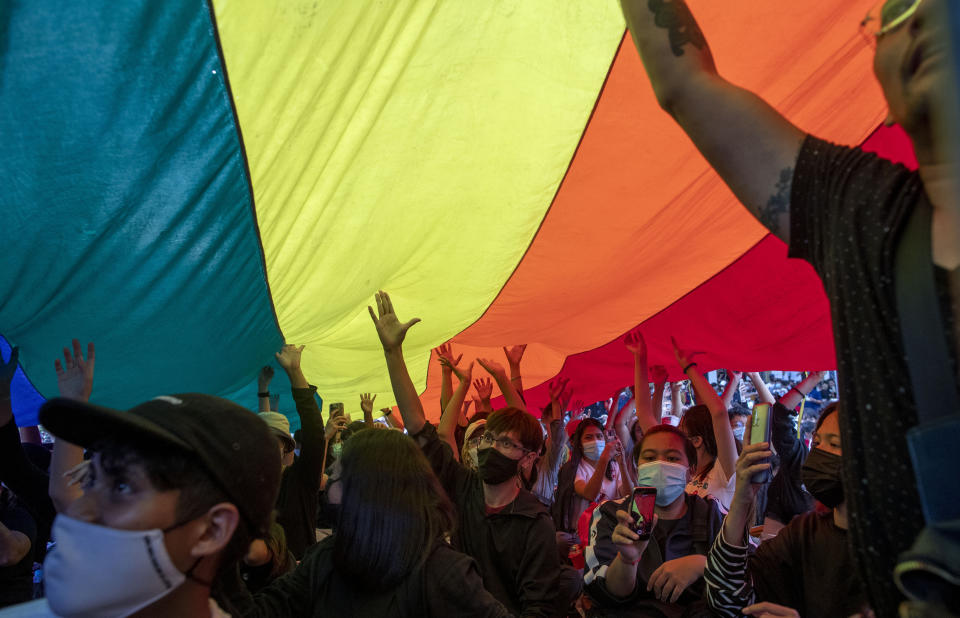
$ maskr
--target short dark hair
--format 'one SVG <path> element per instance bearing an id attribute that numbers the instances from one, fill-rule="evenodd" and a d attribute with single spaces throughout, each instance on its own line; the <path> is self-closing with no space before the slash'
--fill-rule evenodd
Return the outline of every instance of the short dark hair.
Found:
<path id="1" fill-rule="evenodd" d="M 452 533 L 455 523 L 454 509 L 419 446 L 408 436 L 396 431 L 358 431 L 344 446 L 340 460 L 342 493 L 339 521 L 335 527 L 334 542 L 334 559 L 338 569 L 362 586 L 377 586 L 384 590 L 396 585 L 415 569 L 422 565 L 445 535 Z"/>
<path id="2" fill-rule="evenodd" d="M 199 459 L 194 455 L 166 444 L 156 445 L 145 439 L 130 436 L 122 438 L 108 437 L 98 442 L 90 449 L 98 454 L 100 466 L 110 476 L 120 476 L 132 465 L 142 466 L 151 484 L 159 491 L 180 490 L 175 513 L 178 524 L 201 516 L 215 505 L 223 502 L 234 503 L 206 471 Z M 253 539 L 253 535 L 242 516 L 232 537 L 220 554 L 218 571 L 245 556 Z"/>
<path id="3" fill-rule="evenodd" d="M 743 404 L 739 402 L 732 402 L 728 410 L 728 415 L 731 420 L 737 416 L 752 416 L 752 411 Z"/>
<path id="4" fill-rule="evenodd" d="M 833 401 L 825 406 L 821 411 L 816 423 L 813 434 L 818 431 L 825 420 L 831 413 L 836 413 L 840 401 Z"/>
<path id="5" fill-rule="evenodd" d="M 658 433 L 669 433 L 678 437 L 683 441 L 684 447 L 684 451 L 692 468 L 696 469 L 698 463 L 697 458 L 697 452 L 690 439 L 680 429 L 668 424 L 659 424 L 648 429 L 644 434 L 642 439 L 634 447 L 632 455 L 634 462 L 638 462 L 643 449 L 643 445 L 647 438 Z"/>
<path id="6" fill-rule="evenodd" d="M 543 443 L 543 437 L 541 425 L 537 419 L 527 412 L 513 407 L 507 407 L 491 413 L 487 418 L 486 431 L 499 435 L 510 432 L 516 432 L 523 447 L 529 450 L 538 453 Z"/>

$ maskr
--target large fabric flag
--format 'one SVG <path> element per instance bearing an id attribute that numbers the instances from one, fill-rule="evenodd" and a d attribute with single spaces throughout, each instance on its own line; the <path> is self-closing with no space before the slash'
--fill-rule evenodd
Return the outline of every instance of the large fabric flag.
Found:
<path id="1" fill-rule="evenodd" d="M 129 2 L 32 0 L 0 6 L 0 175 L 4 267 L 0 276 L 0 333 L 22 353 L 13 400 L 19 425 L 34 423 L 38 401 L 57 393 L 52 361 L 72 337 L 97 342 L 96 402 L 121 408 L 162 393 L 204 391 L 255 405 L 254 376 L 284 341 L 306 345 L 303 370 L 325 399 L 358 410 L 358 392 L 378 393 L 377 405 L 393 403 L 388 376 L 366 308 L 379 288 L 390 292 L 401 318 L 422 317 L 404 345 L 408 365 L 435 418 L 439 373 L 431 369 L 431 348 L 450 339 L 470 358 L 501 355 L 500 346 L 527 342 L 525 385 L 534 389 L 565 368 L 585 399 L 629 382 L 629 357 L 613 347 L 579 369 L 570 357 L 602 349 L 642 322 L 654 363 L 669 361 L 668 334 L 710 351 L 706 364 L 746 369 L 820 369 L 834 363 L 827 308 L 815 276 L 803 265 L 787 264 L 784 252 L 733 198 L 677 126 L 657 105 L 615 2 L 497 1 L 138 0 Z M 763 96 L 803 129 L 842 143 L 861 143 L 886 113 L 870 69 L 872 51 L 857 30 L 870 1 L 794 3 L 690 1 L 725 76 Z M 742 268 L 738 286 L 716 285 L 717 276 L 733 264 Z M 765 291 L 763 304 L 742 296 L 746 288 Z M 695 307 L 683 300 L 713 284 Z"/>

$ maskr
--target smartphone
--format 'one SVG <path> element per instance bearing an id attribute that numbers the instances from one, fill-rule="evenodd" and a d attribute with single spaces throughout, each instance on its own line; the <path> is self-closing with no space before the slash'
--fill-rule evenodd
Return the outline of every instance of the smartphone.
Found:
<path id="1" fill-rule="evenodd" d="M 329 404 L 329 412 L 330 418 L 334 418 L 337 416 L 344 414 L 344 407 L 342 402 L 338 402 Z"/>
<path id="2" fill-rule="evenodd" d="M 649 539 L 651 532 L 653 523 L 654 509 L 656 501 L 657 491 L 655 487 L 643 486 L 635 487 L 631 495 L 629 514 L 633 517 L 634 523 L 630 528 L 643 539 Z"/>
<path id="3" fill-rule="evenodd" d="M 766 403 L 757 403 L 753 409 L 750 436 L 750 444 L 754 444 L 770 441 L 770 404 Z M 751 478 L 751 483 L 770 483 L 772 476 L 771 470 L 769 468 L 761 472 L 755 473 Z M 769 457 L 764 461 L 769 463 Z"/>

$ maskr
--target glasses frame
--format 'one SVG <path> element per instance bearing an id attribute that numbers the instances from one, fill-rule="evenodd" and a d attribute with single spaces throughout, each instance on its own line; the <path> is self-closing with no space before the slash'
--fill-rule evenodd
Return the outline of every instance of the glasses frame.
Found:
<path id="1" fill-rule="evenodd" d="M 499 445 L 501 450 L 514 451 L 520 450 L 524 455 L 532 451 L 524 446 L 514 443 L 510 438 L 504 437 L 497 438 L 490 432 L 486 432 L 480 437 L 481 443 L 485 443 L 490 446 Z"/>

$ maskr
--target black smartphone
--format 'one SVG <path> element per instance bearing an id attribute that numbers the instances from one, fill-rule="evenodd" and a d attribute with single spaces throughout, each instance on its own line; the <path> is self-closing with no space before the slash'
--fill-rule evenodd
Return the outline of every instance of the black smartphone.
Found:
<path id="1" fill-rule="evenodd" d="M 331 403 L 329 406 L 329 414 L 331 419 L 344 414 L 344 408 L 343 403 L 339 402 L 335 403 Z"/>
<path id="2" fill-rule="evenodd" d="M 750 437 L 750 444 L 754 444 L 770 441 L 770 404 L 766 403 L 758 403 L 753 407 Z M 769 483 L 772 478 L 772 471 L 769 469 L 753 474 L 751 478 L 751 483 Z M 757 463 L 769 463 L 770 459 L 768 458 L 763 461 Z"/>
<path id="3" fill-rule="evenodd" d="M 634 521 L 631 529 L 643 539 L 649 539 L 651 532 L 653 523 L 654 509 L 656 502 L 657 491 L 655 487 L 643 486 L 635 487 L 631 495 L 629 513 L 633 517 Z"/>

